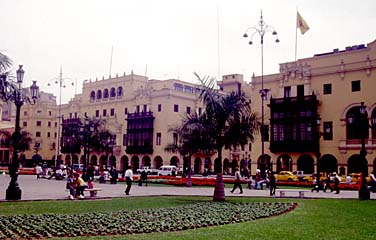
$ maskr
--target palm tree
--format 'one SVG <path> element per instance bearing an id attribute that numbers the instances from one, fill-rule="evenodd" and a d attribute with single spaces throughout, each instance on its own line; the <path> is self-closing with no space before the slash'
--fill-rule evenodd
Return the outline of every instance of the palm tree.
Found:
<path id="1" fill-rule="evenodd" d="M 12 66 L 12 62 L 10 58 L 9 57 L 5 55 L 0 52 L 0 74 L 6 74 L 7 70 Z"/>
<path id="2" fill-rule="evenodd" d="M 222 150 L 224 146 L 232 146 L 243 145 L 254 141 L 254 135 L 258 133 L 261 124 L 258 115 L 252 111 L 250 99 L 245 96 L 243 92 L 232 92 L 228 94 L 221 93 L 215 86 L 216 82 L 214 78 L 205 77 L 200 79 L 199 75 L 195 74 L 202 85 L 200 96 L 205 106 L 205 112 L 206 116 L 204 121 L 200 125 L 203 129 L 201 133 L 206 135 L 205 137 L 207 141 L 205 145 L 204 145 L 207 151 L 214 150 L 217 152 L 219 166 L 221 170 L 217 173 L 217 177 L 213 200 L 216 201 L 225 201 L 224 186 L 222 176 Z"/>
<path id="3" fill-rule="evenodd" d="M 206 113 L 200 114 L 192 113 L 194 114 L 188 114 L 183 120 L 182 125 L 173 127 L 168 130 L 177 133 L 179 141 L 177 144 L 169 144 L 165 147 L 165 151 L 170 152 L 179 152 L 184 158 L 188 160 L 187 180 L 186 187 L 192 187 L 191 176 L 191 158 L 193 154 L 202 153 L 206 154 L 210 153 L 211 145 L 209 144 L 212 140 L 210 139 L 210 135 L 204 132 L 208 130 L 207 126 L 209 126 L 207 117 Z"/>

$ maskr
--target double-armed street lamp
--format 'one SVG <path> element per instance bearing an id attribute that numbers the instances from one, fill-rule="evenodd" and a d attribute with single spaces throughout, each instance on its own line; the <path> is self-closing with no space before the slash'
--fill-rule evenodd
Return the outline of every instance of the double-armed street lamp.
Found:
<path id="1" fill-rule="evenodd" d="M 60 131 L 62 120 L 61 107 L 62 101 L 61 103 L 62 95 L 62 88 L 65 88 L 66 86 L 66 80 L 70 80 L 71 79 L 63 78 L 62 69 L 61 67 L 60 69 L 60 73 L 59 77 L 52 80 L 48 83 L 48 86 L 51 86 L 53 84 L 59 85 L 59 97 L 58 116 L 58 129 L 56 143 L 57 141 L 56 148 L 56 166 L 60 166 L 62 160 L 60 159 L 61 135 L 60 137 L 61 129 Z M 72 81 L 71 83 L 72 87 L 74 84 Z"/>
<path id="2" fill-rule="evenodd" d="M 265 159 L 264 158 L 264 150 L 265 132 L 266 130 L 264 124 L 264 102 L 267 97 L 267 92 L 268 94 L 269 89 L 264 89 L 264 77 L 263 68 L 264 60 L 263 53 L 264 37 L 266 33 L 270 32 L 271 34 L 276 36 L 275 42 L 278 43 L 279 41 L 278 36 L 277 38 L 277 33 L 272 26 L 266 24 L 264 20 L 263 21 L 262 10 L 261 13 L 260 19 L 258 23 L 258 26 L 249 27 L 245 32 L 243 36 L 244 38 L 250 38 L 249 44 L 252 45 L 253 43 L 252 39 L 256 35 L 260 36 L 261 52 L 261 88 L 259 92 L 261 96 L 262 105 L 261 108 L 262 121 L 261 128 L 261 149 L 262 147 L 261 156 L 261 160 L 264 164 Z M 252 33 L 249 37 L 248 32 L 252 32 Z M 261 174 L 265 175 L 265 172 Z"/>
<path id="3" fill-rule="evenodd" d="M 21 137 L 20 120 L 20 114 L 21 108 L 24 103 L 35 104 L 35 100 L 38 98 L 39 92 L 39 88 L 36 84 L 35 80 L 30 88 L 32 102 L 23 90 L 21 85 L 22 85 L 24 74 L 23 66 L 19 64 L 19 68 L 16 73 L 17 77 L 17 82 L 10 80 L 8 74 L 2 74 L 0 77 L 0 98 L 5 102 L 12 102 L 16 105 L 16 109 L 15 130 L 12 136 L 12 145 L 13 149 L 12 160 L 11 164 L 9 166 L 9 172 L 11 179 L 8 187 L 6 191 L 6 200 L 21 200 L 21 190 L 17 181 L 18 181 L 19 153 L 19 145 Z"/>

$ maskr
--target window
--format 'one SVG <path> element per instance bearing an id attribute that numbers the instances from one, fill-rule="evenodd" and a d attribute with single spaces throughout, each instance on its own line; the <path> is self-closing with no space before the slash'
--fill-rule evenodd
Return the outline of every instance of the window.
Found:
<path id="1" fill-rule="evenodd" d="M 201 106 L 198 110 L 198 115 L 201 115 L 202 114 L 202 110 Z"/>
<path id="2" fill-rule="evenodd" d="M 25 120 L 23 123 L 23 127 L 27 127 L 27 122 Z"/>
<path id="3" fill-rule="evenodd" d="M 138 106 L 140 105 L 136 106 L 136 113 L 139 113 L 140 111 L 140 106 Z"/>
<path id="4" fill-rule="evenodd" d="M 115 109 L 113 107 L 110 111 L 110 116 L 114 116 L 115 114 Z"/>
<path id="5" fill-rule="evenodd" d="M 288 87 L 284 87 L 284 98 L 290 98 L 291 96 L 291 86 L 286 86 Z"/>
<path id="6" fill-rule="evenodd" d="M 26 111 L 24 111 L 24 116 L 28 116 L 28 112 Z"/>
<path id="7" fill-rule="evenodd" d="M 99 90 L 97 92 L 97 99 L 102 99 L 102 92 L 103 91 Z"/>
<path id="8" fill-rule="evenodd" d="M 158 104 L 158 112 L 161 112 L 162 108 L 161 104 Z"/>
<path id="9" fill-rule="evenodd" d="M 108 89 L 104 89 L 103 96 L 103 98 L 108 98 L 109 97 L 109 93 Z"/>
<path id="10" fill-rule="evenodd" d="M 118 87 L 117 91 L 117 95 L 118 97 L 123 95 L 123 88 L 122 87 Z"/>
<path id="11" fill-rule="evenodd" d="M 161 145 L 161 133 L 157 133 L 156 136 L 156 145 Z"/>
<path id="12" fill-rule="evenodd" d="M 49 116 L 52 116 L 52 112 L 50 110 L 49 112 Z"/>
<path id="13" fill-rule="evenodd" d="M 48 121 L 48 127 L 51 127 L 51 123 L 52 122 Z"/>
<path id="14" fill-rule="evenodd" d="M 56 140 L 57 136 L 57 132 L 54 133 L 54 137 Z"/>
<path id="15" fill-rule="evenodd" d="M 51 137 L 51 133 L 49 132 L 47 132 L 47 137 L 50 138 Z"/>
<path id="16" fill-rule="evenodd" d="M 123 134 L 123 146 L 127 146 L 128 145 L 127 138 L 127 134 Z"/>
<path id="17" fill-rule="evenodd" d="M 36 124 L 36 126 L 42 126 L 42 122 L 41 121 L 37 121 Z"/>
<path id="18" fill-rule="evenodd" d="M 96 100 L 95 99 L 95 91 L 91 91 L 90 96 L 90 101 Z"/>
<path id="19" fill-rule="evenodd" d="M 179 106 L 176 104 L 174 104 L 174 112 L 179 112 Z"/>
<path id="20" fill-rule="evenodd" d="M 69 118 L 72 119 L 73 114 L 71 113 L 69 113 Z"/>
<path id="21" fill-rule="evenodd" d="M 333 140 L 333 126 L 332 122 L 325 122 L 323 123 L 324 127 L 324 131 L 323 136 L 324 140 Z"/>
<path id="22" fill-rule="evenodd" d="M 54 126 L 57 127 L 58 123 L 56 122 L 55 121 Z"/>
<path id="23" fill-rule="evenodd" d="M 298 85 L 297 88 L 297 97 L 300 98 L 304 97 L 304 85 Z"/>
<path id="24" fill-rule="evenodd" d="M 352 92 L 359 92 L 361 89 L 360 80 L 355 80 L 357 81 L 352 81 Z"/>
<path id="25" fill-rule="evenodd" d="M 128 109 L 126 108 L 124 108 L 124 114 L 128 114 Z"/>
<path id="26" fill-rule="evenodd" d="M 41 137 L 41 132 L 36 132 L 36 137 Z"/>
<path id="27" fill-rule="evenodd" d="M 188 106 L 186 109 L 186 113 L 189 114 L 191 113 L 191 108 Z"/>
<path id="28" fill-rule="evenodd" d="M 113 98 L 116 96 L 116 91 L 114 87 L 112 89 L 111 87 L 110 93 L 110 97 Z"/>
<path id="29" fill-rule="evenodd" d="M 96 110 L 96 112 L 95 116 L 98 117 L 99 117 L 99 110 Z"/>
<path id="30" fill-rule="evenodd" d="M 38 116 L 42 115 L 42 111 L 41 110 L 37 110 L 37 116 Z"/>
<path id="31" fill-rule="evenodd" d="M 177 133 L 173 133 L 173 144 L 176 145 L 177 145 L 178 141 L 178 134 Z"/>
<path id="32" fill-rule="evenodd" d="M 147 105 L 144 105 L 143 108 L 143 112 L 147 112 Z"/>
<path id="33" fill-rule="evenodd" d="M 331 94 L 332 94 L 332 85 L 330 84 L 324 84 L 323 87 L 323 93 L 324 95 Z"/>
<path id="34" fill-rule="evenodd" d="M 106 117 L 107 115 L 107 110 L 105 109 L 103 109 L 103 117 Z"/>

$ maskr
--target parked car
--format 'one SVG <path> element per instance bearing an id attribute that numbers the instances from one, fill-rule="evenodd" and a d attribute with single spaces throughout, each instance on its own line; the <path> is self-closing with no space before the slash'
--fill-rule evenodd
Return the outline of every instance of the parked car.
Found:
<path id="1" fill-rule="evenodd" d="M 317 174 L 311 174 L 313 175 L 305 176 L 303 179 L 304 182 L 307 182 L 312 183 L 314 179 L 318 178 L 317 177 Z M 326 180 L 327 176 L 327 173 L 320 173 L 320 180 L 321 182 Z"/>
<path id="2" fill-rule="evenodd" d="M 153 169 L 148 166 L 144 166 L 144 167 L 137 169 L 137 173 L 139 174 L 144 171 L 149 175 L 156 174 L 158 173 L 158 169 Z"/>
<path id="3" fill-rule="evenodd" d="M 165 166 L 161 166 L 158 171 L 158 175 L 161 176 L 175 176 L 177 173 L 177 167 L 172 165 L 163 165 Z"/>
<path id="4" fill-rule="evenodd" d="M 291 172 L 289 171 L 282 171 L 276 176 L 276 180 L 279 181 L 286 181 L 290 182 L 295 181 L 299 181 L 298 177 Z"/>

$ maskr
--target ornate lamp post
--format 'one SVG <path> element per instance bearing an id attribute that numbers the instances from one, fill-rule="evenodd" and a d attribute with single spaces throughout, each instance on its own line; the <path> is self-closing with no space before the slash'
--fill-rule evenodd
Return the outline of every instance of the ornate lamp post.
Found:
<path id="1" fill-rule="evenodd" d="M 317 166 L 316 164 L 317 172 L 316 179 L 317 191 L 319 191 L 321 185 L 320 182 L 320 159 L 321 155 L 320 148 L 320 139 L 321 135 L 320 128 L 321 122 L 321 118 L 318 114 L 317 120 L 316 118 L 317 128 L 316 126 L 317 130 L 316 137 L 317 135 L 316 146 L 316 156 Z"/>
<path id="2" fill-rule="evenodd" d="M 278 36 L 277 38 L 277 33 L 272 26 L 266 24 L 264 20 L 263 21 L 262 10 L 258 26 L 249 27 L 246 31 L 243 36 L 244 38 L 248 38 L 248 36 L 247 32 L 249 31 L 253 31 L 252 35 L 251 33 L 249 44 L 251 45 L 253 44 L 252 40 L 255 35 L 258 34 L 260 38 L 261 50 L 261 88 L 259 92 L 261 96 L 262 106 L 261 110 L 262 112 L 261 138 L 262 151 L 261 152 L 261 161 L 263 162 L 265 161 L 264 157 L 264 153 L 265 129 L 266 131 L 264 124 L 264 102 L 267 97 L 267 92 L 268 94 L 269 89 L 264 89 L 264 82 L 263 77 L 264 79 L 263 68 L 263 61 L 264 63 L 263 51 L 264 37 L 266 33 L 271 32 L 273 36 L 275 34 L 276 38 L 275 42 L 278 43 L 279 41 Z M 261 174 L 265 175 L 265 172 Z"/>
<path id="3" fill-rule="evenodd" d="M 12 157 L 12 161 L 9 167 L 9 172 L 11 179 L 8 187 L 6 191 L 6 200 L 21 200 L 21 190 L 17 181 L 18 179 L 18 175 L 19 159 L 18 155 L 19 149 L 19 144 L 21 136 L 20 130 L 20 113 L 22 105 L 26 102 L 27 103 L 32 104 L 31 100 L 25 93 L 21 87 L 24 75 L 24 70 L 22 69 L 23 65 L 19 65 L 19 68 L 16 73 L 17 75 L 17 82 L 7 79 L 8 75 L 4 74 L 0 76 L 0 97 L 3 101 L 7 102 L 11 101 L 15 104 L 16 108 L 15 130 L 12 136 L 13 153 Z M 39 92 L 39 88 L 34 80 L 32 86 L 30 87 L 31 95 L 34 104 L 38 96 Z"/>
<path id="4" fill-rule="evenodd" d="M 58 116 L 58 132 L 56 142 L 57 140 L 56 149 L 56 166 L 60 166 L 61 162 L 60 155 L 61 139 L 60 135 L 61 131 L 61 120 L 63 116 L 61 114 L 61 102 L 62 92 L 62 88 L 65 88 L 66 86 L 65 80 L 69 80 L 67 78 L 63 78 L 62 72 L 62 68 L 60 68 L 60 73 L 59 78 L 55 78 L 55 82 L 51 80 L 48 84 L 48 86 L 51 86 L 51 83 L 58 84 L 59 84 L 59 97 Z M 72 81 L 71 83 L 72 87 L 74 84 Z"/>
<path id="5" fill-rule="evenodd" d="M 368 138 L 368 132 L 369 128 L 373 128 L 372 129 L 376 127 L 376 117 L 374 114 L 372 117 L 372 125 L 369 125 L 368 118 L 368 116 L 364 102 L 361 102 L 360 109 L 360 121 L 361 141 L 361 145 L 360 156 L 361 160 L 364 164 L 363 168 L 362 169 L 362 179 L 361 186 L 359 190 L 359 193 L 358 198 L 361 200 L 366 200 L 370 199 L 370 192 L 367 185 L 366 181 L 366 177 L 368 174 L 368 167 L 366 157 L 367 153 L 365 145 L 366 138 Z"/>

